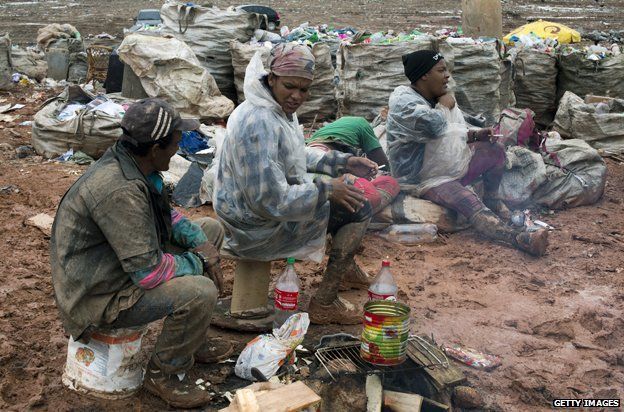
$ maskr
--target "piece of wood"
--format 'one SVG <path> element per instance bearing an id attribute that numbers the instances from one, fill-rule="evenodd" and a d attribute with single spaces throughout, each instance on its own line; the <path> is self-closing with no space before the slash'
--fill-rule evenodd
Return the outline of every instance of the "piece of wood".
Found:
<path id="1" fill-rule="evenodd" d="M 367 410 L 367 412 L 381 412 L 383 403 L 383 390 L 380 377 L 377 375 L 368 375 L 366 379 Z"/>
<path id="2" fill-rule="evenodd" d="M 384 390 L 383 393 L 383 405 L 391 410 L 395 412 L 416 412 L 421 411 L 421 407 L 424 399 L 421 395 Z"/>
<path id="3" fill-rule="evenodd" d="M 27 225 L 36 227 L 40 229 L 45 235 L 49 237 L 51 236 L 52 226 L 54 221 L 53 217 L 45 213 L 41 213 L 34 216 L 28 219 L 24 223 Z"/>
<path id="4" fill-rule="evenodd" d="M 256 400 L 260 411 L 285 412 L 291 412 L 300 411 L 320 404 L 321 398 L 312 390 L 302 382 L 299 381 L 292 384 L 283 386 L 273 390 L 265 391 L 261 393 L 256 393 Z M 234 402 L 226 408 L 221 409 L 220 412 L 242 412 L 238 407 L 237 403 Z"/>
<path id="5" fill-rule="evenodd" d="M 259 412 L 260 410 L 256 397 L 253 390 L 244 388 L 237 391 L 234 399 L 237 405 L 239 412 Z"/>
<path id="6" fill-rule="evenodd" d="M 454 387 L 466 381 L 466 377 L 462 371 L 451 363 L 449 362 L 448 366 L 438 365 L 440 366 L 426 367 L 432 364 L 432 360 L 425 354 L 421 352 L 413 341 L 409 341 L 407 349 L 407 356 L 413 361 L 419 365 L 424 366 L 423 371 L 430 377 L 433 384 L 438 390 L 442 390 L 448 387 Z M 436 348 L 436 356 L 442 360 L 446 357 L 442 351 Z"/>
<path id="7" fill-rule="evenodd" d="M 500 39 L 503 37 L 502 28 L 502 7 L 501 0 L 461 0 L 462 14 L 462 29 L 465 35 L 475 38 L 480 37 L 494 37 Z"/>

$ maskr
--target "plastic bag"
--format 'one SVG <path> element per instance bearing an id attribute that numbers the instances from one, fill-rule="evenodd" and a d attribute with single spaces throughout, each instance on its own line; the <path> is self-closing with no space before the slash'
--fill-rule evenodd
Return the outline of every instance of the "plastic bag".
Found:
<path id="1" fill-rule="evenodd" d="M 443 111 L 447 120 L 447 128 L 444 134 L 437 139 L 432 140 L 427 143 L 425 148 L 423 164 L 418 176 L 420 182 L 415 189 L 420 195 L 428 190 L 441 184 L 458 179 L 464 176 L 468 169 L 471 157 L 471 152 L 467 142 L 467 127 L 461 111 L 457 106 L 450 110 L 438 103 L 436 109 Z"/>
<path id="2" fill-rule="evenodd" d="M 268 379 L 274 375 L 287 357 L 303 340 L 309 326 L 309 318 L 307 313 L 297 313 L 288 318 L 284 324 L 278 329 L 274 329 L 272 334 L 260 335 L 248 343 L 239 356 L 235 368 L 235 373 L 238 377 L 249 380 L 255 380 L 251 373 L 252 368 L 256 368 Z"/>

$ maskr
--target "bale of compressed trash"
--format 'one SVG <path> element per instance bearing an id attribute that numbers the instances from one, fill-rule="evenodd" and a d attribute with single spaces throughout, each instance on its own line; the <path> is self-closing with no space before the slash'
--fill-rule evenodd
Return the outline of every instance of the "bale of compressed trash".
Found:
<path id="1" fill-rule="evenodd" d="M 529 48 L 523 48 L 516 54 L 515 63 L 516 72 L 514 84 L 514 89 L 516 100 L 516 107 L 523 108 L 530 108 L 535 114 L 535 121 L 539 126 L 546 127 L 552 123 L 557 107 L 556 103 L 557 99 L 557 59 L 554 51 L 545 51 Z"/>
<path id="2" fill-rule="evenodd" d="M 559 58 L 558 97 L 562 97 L 567 90 L 583 98 L 589 94 L 624 98 L 624 54 L 615 55 L 607 52 L 591 53 L 591 49 L 587 51 L 582 51 L 574 49 L 563 50 Z"/>
<path id="3" fill-rule="evenodd" d="M 12 67 L 11 60 L 11 42 L 8 33 L 0 37 L 0 90 L 8 88 L 11 82 Z"/>
<path id="4" fill-rule="evenodd" d="M 216 7 L 204 7 L 183 1 L 173 0 L 167 0 L 161 9 L 161 17 L 164 25 L 163 32 L 172 34 L 177 38 L 187 43 L 196 55 L 204 68 L 213 76 L 220 91 L 232 100 L 236 100 L 236 91 L 234 81 L 234 74 L 230 52 L 230 40 L 236 40 L 243 43 L 249 41 L 255 30 L 259 28 L 261 19 L 258 14 L 232 10 L 222 10 Z"/>
<path id="5" fill-rule="evenodd" d="M 13 69 L 13 71 L 27 76 L 38 81 L 42 81 L 47 75 L 48 68 L 45 54 L 36 50 L 28 49 L 25 50 L 20 48 L 14 47 L 11 51 L 11 58 Z"/>
<path id="6" fill-rule="evenodd" d="M 607 172 L 606 164 L 598 152 L 581 139 L 573 139 L 565 140 L 548 138 L 545 142 L 545 151 L 542 155 L 546 164 L 546 171 L 547 175 L 546 182 L 539 187 L 533 194 L 533 199 L 536 204 L 552 209 L 562 209 L 594 204 L 602 197 L 605 188 Z"/>
<path id="7" fill-rule="evenodd" d="M 222 95 L 214 79 L 202 65 L 189 46 L 178 39 L 152 36 L 135 33 L 127 36 L 118 49 L 119 57 L 140 79 L 141 84 L 149 97 L 156 97 L 163 98 L 184 115 L 191 117 L 208 118 L 225 118 L 234 110 L 234 102 Z"/>
<path id="8" fill-rule="evenodd" d="M 32 137 L 33 145 L 37 153 L 47 158 L 59 156 L 71 149 L 75 152 L 81 151 L 94 158 L 99 158 L 122 134 L 120 124 L 125 109 L 117 103 L 109 99 L 100 97 L 97 101 L 94 96 L 77 86 L 70 86 L 58 96 L 46 102 L 34 117 L 32 127 Z"/>
<path id="9" fill-rule="evenodd" d="M 564 138 L 584 140 L 594 148 L 601 149 L 614 153 L 624 153 L 624 99 L 607 99 L 603 102 L 593 103 L 587 103 L 578 96 L 571 92 L 566 92 L 560 101 L 553 125 L 553 129 L 561 134 Z"/>
<path id="10" fill-rule="evenodd" d="M 501 82 L 499 90 L 500 96 L 500 107 L 501 111 L 509 107 L 515 106 L 516 102 L 516 98 L 514 90 L 514 69 L 515 71 L 514 62 L 509 58 L 501 60 L 501 68 L 500 70 Z"/>
<path id="11" fill-rule="evenodd" d="M 262 43 L 256 43 L 252 44 L 248 43 L 242 43 L 236 40 L 232 40 L 230 43 L 230 51 L 232 58 L 232 63 L 234 75 L 234 82 L 236 90 L 238 102 L 240 104 L 245 100 L 244 93 L 244 82 L 246 69 L 249 63 L 256 52 L 260 53 L 266 69 L 268 65 L 270 57 L 271 47 L 267 47 Z"/>
<path id="12" fill-rule="evenodd" d="M 388 105 L 389 96 L 396 87 L 407 82 L 404 72 L 402 56 L 414 51 L 435 48 L 436 44 L 434 37 L 426 35 L 419 35 L 410 40 L 384 44 L 369 43 L 341 44 L 337 56 L 337 67 L 339 78 L 337 89 L 338 111 L 340 115 L 361 116 L 370 121 L 378 115 L 381 109 Z"/>
<path id="13" fill-rule="evenodd" d="M 509 207 L 520 208 L 534 206 L 533 201 L 533 192 L 546 181 L 546 166 L 540 154 L 532 151 L 527 148 L 519 146 L 510 146 L 507 150 L 505 168 L 499 188 L 498 193 L 498 197 L 506 203 Z"/>
<path id="14" fill-rule="evenodd" d="M 452 75 L 456 84 L 453 90 L 458 104 L 462 111 L 471 115 L 483 115 L 486 120 L 486 124 L 491 125 L 497 121 L 501 111 L 501 59 L 499 53 L 499 46 L 497 42 L 491 41 L 474 40 L 469 38 L 448 38 L 444 54 L 445 60 L 452 61 Z"/>

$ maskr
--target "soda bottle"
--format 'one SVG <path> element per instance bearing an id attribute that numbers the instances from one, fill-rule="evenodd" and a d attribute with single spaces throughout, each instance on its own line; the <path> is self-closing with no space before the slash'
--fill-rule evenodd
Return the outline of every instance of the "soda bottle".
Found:
<path id="1" fill-rule="evenodd" d="M 396 298 L 398 287 L 390 271 L 390 261 L 387 259 L 383 260 L 381 269 L 376 277 L 375 277 L 368 290 L 369 300 L 384 300 L 390 297 Z"/>
<path id="2" fill-rule="evenodd" d="M 298 298 L 300 287 L 300 283 L 294 268 L 295 258 L 288 258 L 286 268 L 278 280 L 275 287 L 274 293 L 275 315 L 273 324 L 273 328 L 276 329 L 282 326 L 285 321 L 292 315 L 298 312 Z"/>

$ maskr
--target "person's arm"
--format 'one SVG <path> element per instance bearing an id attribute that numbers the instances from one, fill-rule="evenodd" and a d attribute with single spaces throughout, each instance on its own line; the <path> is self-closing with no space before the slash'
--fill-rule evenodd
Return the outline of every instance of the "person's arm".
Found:
<path id="1" fill-rule="evenodd" d="M 388 167 L 389 163 L 388 159 L 385 153 L 381 147 L 377 147 L 379 148 L 374 149 L 371 151 L 366 153 L 367 158 L 375 162 L 380 167 L 384 166 Z"/>
<path id="2" fill-rule="evenodd" d="M 351 153 L 343 153 L 337 150 L 331 150 L 328 152 L 321 152 L 321 151 L 306 147 L 306 166 L 307 172 L 324 174 L 335 177 L 345 173 L 347 165 L 348 159 L 353 156 Z"/>
<path id="3" fill-rule="evenodd" d="M 198 257 L 189 252 L 178 255 L 164 253 L 160 248 L 158 237 L 147 194 L 136 182 L 129 182 L 127 186 L 117 190 L 108 196 L 93 209 L 92 217 L 117 255 L 123 269 L 137 286 L 146 289 L 151 289 L 177 276 L 196 275 L 201 275 L 203 271 L 202 262 Z"/>
<path id="4" fill-rule="evenodd" d="M 404 95 L 391 96 L 389 103 L 388 124 L 388 129 L 392 128 L 392 132 L 394 136 L 402 141 L 407 142 L 426 143 L 432 139 L 436 139 L 443 135 L 447 128 L 447 122 L 445 114 L 442 110 L 431 107 L 426 101 L 415 98 L 411 96 L 408 98 Z"/>
<path id="5" fill-rule="evenodd" d="M 241 191 L 248 206 L 254 213 L 267 219 L 282 221 L 302 221 L 313 219 L 317 209 L 326 202 L 331 194 L 331 184 L 307 182 L 298 184 L 292 184 L 287 181 L 282 157 L 295 155 L 294 153 L 284 152 L 285 148 L 279 142 L 286 136 L 280 136 L 281 132 L 279 127 L 269 124 L 270 120 L 256 119 L 249 120 L 244 124 L 237 128 L 240 135 L 230 135 L 227 139 L 232 139 L 228 148 L 236 166 L 229 169 L 227 178 L 235 179 L 237 188 Z"/>
<path id="6" fill-rule="evenodd" d="M 186 249 L 193 249 L 206 242 L 207 238 L 204 232 L 199 225 L 191 221 L 173 208 L 171 212 L 172 228 L 172 237 L 174 242 L 178 245 Z"/>

